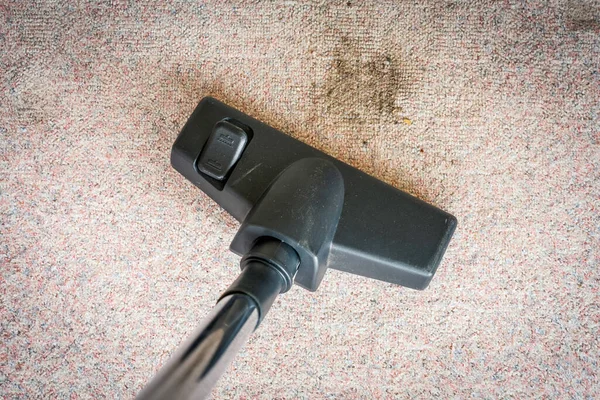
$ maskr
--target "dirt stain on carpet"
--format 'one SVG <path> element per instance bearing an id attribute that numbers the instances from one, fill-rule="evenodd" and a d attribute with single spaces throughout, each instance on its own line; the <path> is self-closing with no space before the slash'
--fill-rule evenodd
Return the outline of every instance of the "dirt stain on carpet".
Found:
<path id="1" fill-rule="evenodd" d="M 587 31 L 596 32 L 600 33 L 600 20 L 593 19 L 576 19 L 568 20 L 566 25 L 568 30 L 575 31 Z"/>
<path id="2" fill-rule="evenodd" d="M 566 27 L 569 31 L 582 32 L 589 32 L 600 33 L 600 8 L 595 4 L 585 1 L 573 1 L 565 3 L 564 5 L 566 9 Z"/>
<path id="3" fill-rule="evenodd" d="M 324 92 L 327 114 L 344 120 L 362 123 L 375 120 L 389 122 L 397 122 L 402 111 L 401 104 L 402 99 L 409 97 L 414 91 L 415 69 L 410 67 L 393 48 L 385 49 L 373 49 L 364 44 L 346 37 L 342 37 L 340 43 L 333 51 L 333 56 L 324 87 Z"/>

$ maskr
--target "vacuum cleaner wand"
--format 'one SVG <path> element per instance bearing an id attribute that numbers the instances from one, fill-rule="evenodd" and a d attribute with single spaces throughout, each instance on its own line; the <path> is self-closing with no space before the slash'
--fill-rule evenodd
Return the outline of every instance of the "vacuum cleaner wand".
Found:
<path id="1" fill-rule="evenodd" d="M 139 395 L 137 399 L 164 399 L 205 398 L 236 352 L 263 319 L 278 294 L 288 291 L 293 283 L 312 291 L 317 289 L 327 269 L 332 268 L 417 289 L 425 289 L 435 273 L 456 226 L 456 220 L 453 216 L 286 135 L 208 96 L 200 102 L 179 135 L 172 149 L 171 160 L 173 167 L 212 198 L 242 223 L 230 246 L 231 251 L 242 256 L 240 276 L 225 292 L 207 319 Z"/>

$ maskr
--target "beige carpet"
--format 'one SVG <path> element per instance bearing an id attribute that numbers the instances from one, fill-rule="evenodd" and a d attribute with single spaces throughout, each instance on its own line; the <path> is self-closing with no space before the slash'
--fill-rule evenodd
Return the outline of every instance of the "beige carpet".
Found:
<path id="1" fill-rule="evenodd" d="M 238 224 L 169 166 L 170 145 L 201 97 L 210 94 L 350 164 L 454 214 L 459 220 L 458 230 L 429 289 L 419 292 L 330 270 L 316 294 L 296 287 L 278 300 L 265 321 L 214 390 L 214 399 L 564 398 L 593 399 L 599 394 L 600 328 L 600 2 L 348 2 L 207 2 L 0 2 L 0 224 L 1 301 L 0 398 L 132 398 L 202 318 L 238 273 L 238 258 L 227 250 Z"/>

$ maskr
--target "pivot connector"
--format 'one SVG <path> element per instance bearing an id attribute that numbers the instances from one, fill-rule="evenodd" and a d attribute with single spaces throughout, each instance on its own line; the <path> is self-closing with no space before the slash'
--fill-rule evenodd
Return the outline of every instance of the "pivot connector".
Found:
<path id="1" fill-rule="evenodd" d="M 270 237 L 259 237 L 251 248 L 241 261 L 242 272 L 222 295 L 220 299 L 233 294 L 244 294 L 252 298 L 258 307 L 259 315 L 257 327 L 267 313 L 278 294 L 288 291 L 291 287 L 300 262 L 298 255 L 293 248 L 280 240 Z"/>

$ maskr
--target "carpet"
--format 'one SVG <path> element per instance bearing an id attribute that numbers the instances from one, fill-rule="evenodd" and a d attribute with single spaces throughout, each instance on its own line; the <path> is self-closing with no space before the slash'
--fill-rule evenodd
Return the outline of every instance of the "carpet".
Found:
<path id="1" fill-rule="evenodd" d="M 329 270 L 316 294 L 295 287 L 277 300 L 266 319 L 213 390 L 214 399 L 556 398 L 591 399 L 599 396 L 600 326 L 600 1 L 454 1 L 364 2 L 352 0 L 343 2 L 7 1 L 0 3 L 0 219 L 1 307 L 0 398 L 133 398 L 210 309 L 239 271 L 239 259 L 227 250 L 239 224 L 169 166 L 170 145 L 202 96 L 213 96 L 317 148 L 455 215 L 459 225 L 436 276 L 425 292 Z"/>

